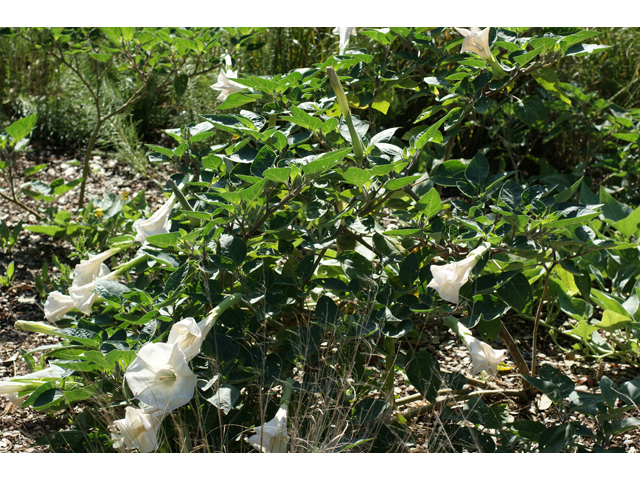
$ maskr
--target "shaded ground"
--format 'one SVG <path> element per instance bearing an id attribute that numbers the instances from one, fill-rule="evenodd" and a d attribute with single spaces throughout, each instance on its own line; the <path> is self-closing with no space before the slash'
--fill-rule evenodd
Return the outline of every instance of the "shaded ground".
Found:
<path id="1" fill-rule="evenodd" d="M 15 320 L 44 321 L 43 306 L 35 288 L 35 275 L 45 260 L 49 261 L 54 253 L 64 263 L 72 246 L 60 239 L 23 230 L 11 254 L 0 253 L 0 275 L 4 274 L 8 265 L 15 260 L 16 271 L 10 287 L 0 287 L 0 379 L 30 372 L 22 358 L 20 349 L 28 351 L 42 345 L 58 344 L 58 337 L 18 331 L 14 327 Z M 42 414 L 29 408 L 17 408 L 0 395 L 0 452 L 47 452 L 50 448 L 34 444 L 45 433 L 67 428 L 74 412 L 63 412 L 53 415 Z M 603 373 L 618 384 L 636 377 L 640 372 L 625 365 L 604 362 L 601 366 L 581 363 L 559 351 L 543 330 L 538 364 L 549 363 L 579 384 L 577 388 L 585 392 L 598 393 L 598 380 Z M 116 161 L 95 157 L 92 166 L 94 171 L 87 185 L 87 192 L 100 197 L 104 191 L 119 193 L 127 189 L 132 196 L 144 189 L 153 210 L 163 201 L 158 185 L 150 180 L 137 177 Z M 443 369 L 471 376 L 471 362 L 466 348 L 445 327 L 429 327 L 428 334 L 413 347 L 427 350 L 438 357 Z M 442 407 L 410 418 L 408 422 L 416 441 L 408 447 L 410 452 L 437 451 L 446 438 L 438 437 Z M 495 401 L 508 404 L 514 420 L 529 419 L 543 421 L 548 427 L 559 423 L 555 407 L 539 394 L 531 403 L 517 404 L 511 397 Z M 48 181 L 65 175 L 67 181 L 79 176 L 79 168 L 65 164 L 72 158 L 54 156 L 44 150 L 24 159 L 21 168 L 43 163 L 50 164 L 44 172 Z M 517 317 L 510 317 L 506 323 L 514 338 L 521 339 L 523 355 L 531 351 L 532 324 Z M 26 225 L 37 223 L 32 215 L 27 214 L 14 205 L 4 202 L 0 208 L 0 217 L 12 228 L 21 218 Z M 640 452 L 640 429 L 616 436 L 613 444 L 630 452 Z M 500 374 L 490 389 L 518 389 L 521 385 L 518 372 L 514 369 Z M 396 374 L 396 396 L 402 398 L 417 393 L 414 387 L 406 384 L 403 377 Z M 60 208 L 75 211 L 77 189 L 64 195 L 59 202 Z M 417 407 L 426 405 L 425 401 L 418 400 L 399 407 L 399 412 L 410 417 Z M 571 420 L 579 420 L 588 425 L 593 421 L 576 414 Z M 504 348 L 499 339 L 492 345 L 496 348 Z M 36 202 L 27 202 L 31 207 Z"/>

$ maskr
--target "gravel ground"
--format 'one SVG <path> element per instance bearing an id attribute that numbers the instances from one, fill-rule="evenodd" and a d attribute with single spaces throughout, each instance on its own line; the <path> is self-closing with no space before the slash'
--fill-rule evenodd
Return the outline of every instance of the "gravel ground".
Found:
<path id="1" fill-rule="evenodd" d="M 22 359 L 20 351 L 58 343 L 57 337 L 19 331 L 13 327 L 16 320 L 43 321 L 43 308 L 34 285 L 35 274 L 54 253 L 64 263 L 72 246 L 60 239 L 23 230 L 11 254 L 0 253 L 0 274 L 4 274 L 8 265 L 15 260 L 16 273 L 10 287 L 0 287 L 0 378 L 30 373 L 28 367 Z M 42 414 L 29 408 L 17 408 L 0 395 L 0 452 L 49 452 L 49 447 L 34 444 L 45 433 L 67 428 L 75 412 L 63 412 L 53 415 Z M 603 363 L 599 372 L 597 366 L 584 364 L 556 350 L 550 339 L 543 334 L 538 364 L 549 363 L 579 384 L 577 389 L 598 394 L 598 379 L 603 373 L 619 384 L 640 374 L 638 370 L 625 365 Z M 93 173 L 87 185 L 87 193 L 100 196 L 103 191 L 120 192 L 127 189 L 132 196 L 144 189 L 154 209 L 163 201 L 157 183 L 134 175 L 114 160 L 109 160 L 96 156 L 92 163 Z M 425 339 L 413 347 L 427 350 L 438 357 L 443 369 L 471 376 L 470 359 L 465 347 L 444 327 L 430 327 Z M 438 407 L 429 412 L 413 416 L 417 408 L 426 405 L 425 401 L 417 400 L 399 407 L 400 413 L 409 417 L 408 423 L 416 441 L 407 449 L 411 452 L 436 451 L 447 442 L 446 438 L 436 437 L 443 409 Z M 508 403 L 513 420 L 530 419 L 543 421 L 548 427 L 560 422 L 555 408 L 543 395 L 538 395 L 531 403 L 519 404 L 510 398 L 495 400 L 500 403 Z M 47 182 L 64 175 L 67 181 L 80 176 L 79 167 L 68 166 L 69 156 L 54 156 L 49 152 L 41 151 L 22 159 L 20 169 L 46 162 L 49 167 L 44 171 Z M 506 325 L 516 339 L 523 339 L 523 352 L 529 351 L 533 325 L 513 316 Z M 0 217 L 12 228 L 21 218 L 26 225 L 36 224 L 35 218 L 5 201 L 0 209 Z M 516 389 L 521 387 L 519 374 L 513 369 L 490 381 L 492 389 Z M 615 437 L 614 445 L 625 448 L 627 452 L 640 452 L 640 429 Z M 400 399 L 417 393 L 414 387 L 406 383 L 402 375 L 396 376 L 396 394 Z M 60 208 L 73 211 L 77 202 L 78 189 L 64 195 L 59 201 Z M 492 346 L 496 348 L 505 348 L 498 339 Z M 588 425 L 592 420 L 574 416 Z M 36 202 L 28 201 L 31 207 Z"/>

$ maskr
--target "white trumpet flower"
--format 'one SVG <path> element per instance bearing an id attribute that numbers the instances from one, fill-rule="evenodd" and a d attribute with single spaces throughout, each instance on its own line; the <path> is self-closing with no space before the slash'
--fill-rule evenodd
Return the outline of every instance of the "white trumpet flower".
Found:
<path id="1" fill-rule="evenodd" d="M 477 263 L 479 259 L 489 248 L 489 243 L 483 243 L 481 246 L 470 252 L 467 258 L 463 260 L 445 265 L 432 265 L 430 268 L 433 278 L 427 287 L 436 289 L 442 299 L 459 305 L 459 289 L 468 281 L 471 270 Z"/>
<path id="2" fill-rule="evenodd" d="M 170 331 L 167 344 L 172 344 L 176 342 L 188 361 L 195 357 L 200 351 L 206 333 L 202 331 L 205 327 L 206 321 L 196 323 L 194 318 L 188 317 L 173 325 Z"/>
<path id="3" fill-rule="evenodd" d="M 233 93 L 239 92 L 247 88 L 244 86 L 230 80 L 230 78 L 237 78 L 237 72 L 236 72 L 227 69 L 226 73 L 221 70 L 218 76 L 218 82 L 210 87 L 221 92 L 217 100 L 222 102 L 226 100 L 229 95 Z"/>
<path id="4" fill-rule="evenodd" d="M 486 343 L 479 340 L 473 337 L 468 339 L 467 346 L 469 349 L 471 356 L 473 368 L 473 375 L 476 375 L 484 370 L 492 376 L 497 376 L 497 368 L 500 362 L 506 358 L 506 350 L 496 350 Z"/>
<path id="5" fill-rule="evenodd" d="M 45 318 L 50 322 L 54 324 L 61 319 L 64 315 L 75 307 L 74 300 L 69 296 L 57 291 L 53 291 L 48 296 L 44 306 Z"/>
<path id="6" fill-rule="evenodd" d="M 486 27 L 483 31 L 477 27 L 473 27 L 469 30 L 464 28 L 460 28 L 454 27 L 456 31 L 465 37 L 462 44 L 461 53 L 468 52 L 476 53 L 483 58 L 488 59 L 493 58 L 489 47 L 489 39 L 490 27 Z"/>
<path id="7" fill-rule="evenodd" d="M 460 338 L 470 352 L 473 369 L 473 375 L 476 375 L 483 371 L 485 371 L 493 376 L 497 376 L 497 368 L 500 362 L 504 360 L 506 356 L 506 350 L 495 350 L 489 345 L 475 338 L 469 329 L 460 323 L 455 317 L 450 316 L 444 318 L 444 324 L 450 327 Z"/>
<path id="8" fill-rule="evenodd" d="M 69 289 L 69 295 L 74 302 L 75 308 L 85 314 L 90 314 L 91 308 L 97 297 L 93 291 L 95 288 L 95 280 L 99 278 L 112 279 L 109 277 L 110 269 L 102 263 L 119 251 L 119 249 L 112 249 L 97 255 L 89 255 L 89 259 L 81 261 L 75 268 L 75 273 L 72 285 Z"/>
<path id="9" fill-rule="evenodd" d="M 356 35 L 356 27 L 335 27 L 332 33 L 335 35 L 339 35 L 339 53 L 341 56 L 345 52 L 348 45 L 349 39 L 351 35 Z"/>
<path id="10" fill-rule="evenodd" d="M 255 428 L 256 434 L 248 438 L 248 442 L 256 449 L 264 453 L 286 453 L 287 449 L 287 445 L 290 437 L 287 433 L 287 413 L 288 407 L 286 404 L 280 407 L 273 419 L 261 426 Z"/>
<path id="11" fill-rule="evenodd" d="M 185 355 L 180 349 L 178 343 L 169 344 L 165 343 L 148 343 L 141 348 L 136 358 L 129 366 L 124 376 L 129 387 L 135 398 L 163 412 L 168 412 L 189 402 L 193 396 L 196 382 L 196 377 L 189 367 Z"/>
<path id="12" fill-rule="evenodd" d="M 123 448 L 128 449 L 134 448 L 143 453 L 148 453 L 152 452 L 158 448 L 158 440 L 157 436 L 159 428 L 164 417 L 164 413 L 159 410 L 148 411 L 131 407 L 126 407 L 124 419 L 114 421 L 113 424 L 120 432 L 111 434 L 114 441 L 113 447 L 117 449 Z"/>
<path id="13" fill-rule="evenodd" d="M 147 237 L 159 234 L 168 233 L 171 227 L 171 222 L 169 218 L 176 201 L 176 197 L 173 193 L 168 201 L 150 217 L 146 219 L 139 219 L 134 222 L 133 227 L 136 232 L 135 240 L 145 245 Z"/>

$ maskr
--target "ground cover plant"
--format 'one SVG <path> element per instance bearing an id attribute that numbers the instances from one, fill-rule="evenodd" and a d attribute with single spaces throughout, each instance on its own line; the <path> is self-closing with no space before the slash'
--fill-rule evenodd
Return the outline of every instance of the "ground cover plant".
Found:
<path id="1" fill-rule="evenodd" d="M 38 441 L 56 451 L 227 452 L 404 451 L 416 442 L 409 420 L 434 412 L 439 420 L 425 448 L 430 451 L 616 451 L 615 436 L 637 429 L 640 376 L 618 383 L 600 372 L 598 392 L 583 392 L 568 376 L 540 360 L 543 331 L 558 350 L 601 366 L 606 359 L 638 368 L 640 320 L 640 210 L 637 193 L 638 107 L 629 102 L 623 107 L 562 79 L 562 66 L 613 51 L 617 46 L 594 43 L 600 32 L 580 29 L 342 28 L 314 33 L 323 53 L 292 69 L 288 59 L 269 62 L 287 71 L 244 73 L 252 52 L 281 41 L 279 34 L 260 44 L 264 31 L 183 31 L 100 29 L 60 30 L 51 33 L 62 64 L 66 56 L 87 55 L 95 68 L 137 52 L 127 68 L 151 68 L 113 116 L 151 95 L 155 58 L 174 62 L 161 68 L 162 83 L 183 92 L 211 67 L 217 69 L 211 92 L 219 102 L 187 124 L 166 126 L 162 142 L 148 143 L 150 165 L 160 172 L 166 201 L 151 212 L 143 190 L 132 196 L 105 192 L 72 213 L 47 204 L 82 183 L 104 115 L 99 90 L 108 84 L 107 65 L 95 75 L 96 121 L 83 164 L 80 180 L 23 181 L 47 167 L 41 165 L 19 172 L 16 163 L 38 121 L 35 114 L 8 123 L 2 137 L 3 197 L 32 214 L 40 222 L 27 230 L 68 240 L 79 263 L 72 267 L 56 260 L 55 275 L 44 265 L 35 282 L 45 310 L 42 321 L 15 321 L 15 329 L 57 336 L 61 342 L 22 353 L 33 373 L 0 381 L 0 392 L 19 407 L 52 413 L 80 406 L 67 430 L 45 435 Z M 466 349 L 472 368 L 469 375 L 447 369 L 427 346 L 439 330 L 451 332 Z M 551 426 L 538 419 L 516 419 L 513 404 L 527 405 L 540 393 L 555 407 L 560 422 Z M 23 225 L 0 224 L 1 248 L 11 250 Z M 180 73 L 194 52 L 215 52 L 214 58 Z M 530 339 L 513 334 L 515 318 L 532 323 Z M 398 377 L 418 393 L 398 399 L 395 388 Z M 505 388 L 499 376 L 516 372 L 515 384 Z M 253 47 L 240 54 L 230 49 L 251 39 Z M 57 40 L 83 38 L 83 50 Z M 417 399 L 424 404 L 407 411 L 399 408 Z M 34 32 L 16 30 L 5 33 L 12 39 Z M 178 47 L 152 50 L 166 40 Z M 21 196 L 46 204 L 26 205 Z"/>

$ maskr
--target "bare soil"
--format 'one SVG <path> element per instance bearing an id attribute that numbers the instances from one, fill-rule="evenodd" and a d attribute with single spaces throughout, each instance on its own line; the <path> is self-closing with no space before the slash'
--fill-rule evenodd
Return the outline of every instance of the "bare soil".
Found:
<path id="1" fill-rule="evenodd" d="M 60 342 L 57 337 L 19 331 L 14 328 L 15 320 L 44 321 L 43 304 L 35 288 L 35 276 L 46 259 L 50 264 L 53 253 L 63 262 L 68 261 L 71 245 L 60 239 L 23 230 L 10 254 L 0 252 L 0 275 L 4 275 L 9 264 L 15 262 L 16 272 L 9 287 L 0 287 L 0 379 L 28 373 L 30 369 L 22 358 L 21 350 L 29 351 L 43 345 L 51 345 Z M 50 452 L 49 447 L 35 444 L 46 433 L 66 429 L 79 409 L 49 415 L 26 408 L 17 408 L 4 397 L 0 395 L 0 452 Z M 538 360 L 539 365 L 548 363 L 573 379 L 581 391 L 599 393 L 598 380 L 604 374 L 618 384 L 636 377 L 640 372 L 627 365 L 606 362 L 599 365 L 593 365 L 559 351 L 546 333 L 542 330 Z M 134 174 L 125 165 L 97 154 L 92 163 L 93 172 L 87 184 L 87 194 L 101 197 L 103 191 L 118 192 L 127 191 L 133 195 L 144 189 L 153 209 L 163 201 L 158 183 Z M 414 348 L 425 349 L 436 355 L 443 369 L 471 376 L 471 362 L 466 348 L 444 327 L 430 327 Z M 434 451 L 434 443 L 443 442 L 442 438 L 435 439 L 440 431 L 442 407 L 438 406 L 430 411 L 416 414 L 418 408 L 427 405 L 425 401 L 417 400 L 399 407 L 399 413 L 406 416 L 414 438 L 407 450 L 415 453 Z M 548 426 L 559 424 L 559 418 L 555 407 L 541 394 L 528 403 L 520 403 L 508 396 L 485 401 L 490 402 L 507 403 L 513 420 L 528 419 L 542 421 Z M 80 176 L 80 168 L 67 165 L 73 157 L 66 155 L 54 155 L 46 151 L 39 151 L 22 159 L 20 169 L 43 163 L 49 166 L 41 172 L 48 182 L 63 175 L 67 181 Z M 527 321 L 514 316 L 504 321 L 513 337 L 519 340 L 523 354 L 531 351 L 532 325 Z M 12 228 L 21 218 L 25 225 L 37 224 L 35 217 L 6 201 L 0 208 L 0 217 Z M 521 389 L 520 377 L 515 369 L 500 373 L 497 379 L 486 378 L 489 389 Z M 616 436 L 612 444 L 631 452 L 640 452 L 640 429 Z M 396 374 L 395 396 L 402 398 L 417 394 L 415 388 L 407 383 L 401 374 Z M 58 200 L 59 208 L 76 212 L 78 190 L 74 189 Z M 571 418 L 591 427 L 594 421 L 580 414 Z M 496 348 L 505 348 L 499 339 L 491 344 Z M 448 404 L 453 410 L 465 403 Z M 27 199 L 26 204 L 35 208 L 35 202 Z M 629 414 L 637 416 L 639 412 L 633 411 Z"/>

